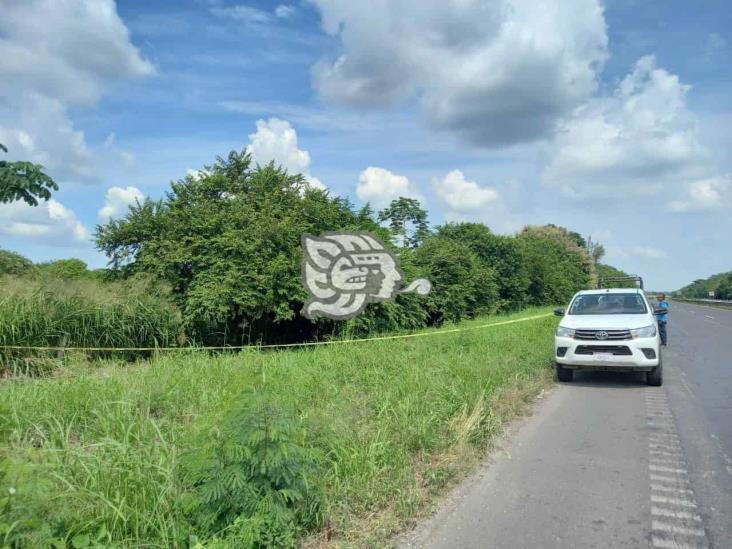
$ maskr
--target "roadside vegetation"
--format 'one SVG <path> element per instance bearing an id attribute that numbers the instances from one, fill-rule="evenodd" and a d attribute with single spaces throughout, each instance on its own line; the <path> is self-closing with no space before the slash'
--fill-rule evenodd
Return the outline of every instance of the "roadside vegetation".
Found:
<path id="1" fill-rule="evenodd" d="M 311 544 L 380 545 L 397 528 L 427 509 L 428 502 L 475 463 L 505 421 L 520 412 L 551 377 L 552 353 L 548 342 L 557 322 L 552 316 L 519 323 L 410 339 L 361 342 L 282 352 L 245 352 L 214 357 L 194 350 L 163 356 L 137 366 L 121 367 L 111 360 L 94 367 L 69 355 L 54 377 L 19 379 L 5 382 L 0 389 L 0 509 L 0 545 L 16 547 L 172 547 L 242 547 L 289 546 L 304 538 Z M 464 322 L 466 329 L 505 317 Z M 547 311 L 542 308 L 506 317 L 514 319 Z"/>
<path id="2" fill-rule="evenodd" d="M 57 359 L 63 354 L 58 351 L 31 351 L 20 349 L 6 349 L 1 346 L 103 347 L 148 348 L 175 346 L 184 342 L 180 314 L 168 295 L 168 290 L 148 279 L 138 277 L 126 280 L 105 283 L 91 278 L 66 278 L 43 274 L 33 278 L 4 277 L 0 286 L 0 361 L 3 365 L 0 375 L 42 375 L 61 365 Z M 149 356 L 149 352 L 142 353 L 126 351 L 116 355 L 130 358 Z M 95 351 L 90 357 L 103 358 L 110 356 Z"/>
<path id="3" fill-rule="evenodd" d="M 566 302 L 575 291 L 596 283 L 598 254 L 579 234 L 554 225 L 527 227 L 514 236 L 497 235 L 480 223 L 445 224 L 430 230 L 426 213 L 415 199 L 399 198 L 382 212 L 374 212 L 368 204 L 357 210 L 347 200 L 310 187 L 302 176 L 289 174 L 273 165 L 252 166 L 248 154 L 233 152 L 200 171 L 174 183 L 163 199 L 134 204 L 125 216 L 97 227 L 96 244 L 110 259 L 110 268 L 90 271 L 82 261 L 71 259 L 35 264 L 15 252 L 0 251 L 0 345 L 65 346 L 115 346 L 234 345 L 286 343 L 414 330 L 486 315 Z M 426 298 L 404 293 L 391 302 L 371 305 L 359 318 L 346 322 L 306 319 L 299 314 L 307 297 L 301 282 L 301 234 L 338 230 L 368 230 L 383 239 L 398 256 L 408 281 L 421 276 L 433 281 L 433 292 Z M 18 366 L 0 355 L 4 371 Z"/>

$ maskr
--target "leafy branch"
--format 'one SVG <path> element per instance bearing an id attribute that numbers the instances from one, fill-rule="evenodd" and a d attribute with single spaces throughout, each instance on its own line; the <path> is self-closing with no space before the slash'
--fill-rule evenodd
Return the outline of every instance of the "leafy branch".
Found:
<path id="1" fill-rule="evenodd" d="M 7 203 L 22 200 L 32 206 L 37 206 L 39 198 L 46 201 L 51 197 L 51 191 L 57 191 L 58 187 L 54 180 L 43 171 L 43 166 L 26 161 L 11 162 L 4 160 L 0 160 L 0 202 Z M 6 154 L 9 150 L 0 142 L 0 150 Z"/>

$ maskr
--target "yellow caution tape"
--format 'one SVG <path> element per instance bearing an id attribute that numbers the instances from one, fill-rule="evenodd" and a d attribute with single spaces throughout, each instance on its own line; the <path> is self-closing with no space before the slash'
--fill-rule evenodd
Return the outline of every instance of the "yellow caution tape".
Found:
<path id="1" fill-rule="evenodd" d="M 553 313 L 545 313 L 543 314 L 474 326 L 435 331 L 357 339 L 335 340 L 280 344 L 228 346 L 160 347 L 77 347 L 43 346 L 0 345 L 0 349 L 17 350 L 62 351 L 78 351 L 82 352 L 101 351 L 117 352 L 126 351 L 177 351 L 200 350 L 266 349 L 300 347 L 391 340 L 433 336 L 459 332 L 466 332 L 496 326 L 506 325 L 544 318 L 553 315 Z"/>

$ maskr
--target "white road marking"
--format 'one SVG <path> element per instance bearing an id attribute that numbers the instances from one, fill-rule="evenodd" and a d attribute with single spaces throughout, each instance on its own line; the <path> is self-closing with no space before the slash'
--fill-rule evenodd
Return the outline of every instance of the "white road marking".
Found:
<path id="1" fill-rule="evenodd" d="M 679 452 L 680 450 L 680 446 L 676 445 L 663 444 L 652 442 L 649 443 L 649 448 L 655 449 L 659 449 L 668 451 L 672 451 Z"/>
<path id="2" fill-rule="evenodd" d="M 683 526 L 679 526 L 676 524 L 669 522 L 664 522 L 657 520 L 652 520 L 652 530 L 695 536 L 705 537 L 706 535 L 704 530 L 699 528 L 691 528 Z"/>
<path id="3" fill-rule="evenodd" d="M 674 458 L 653 456 L 650 458 L 650 462 L 652 465 L 665 466 L 681 466 L 685 465 L 685 461 L 681 457 L 677 456 L 673 457 Z"/>
<path id="4" fill-rule="evenodd" d="M 701 516 L 695 513 L 687 511 L 681 510 L 673 510 L 665 508 L 653 506 L 651 508 L 651 514 L 657 516 L 670 517 L 687 520 L 691 520 L 697 522 L 701 522 L 702 520 Z"/>
<path id="5" fill-rule="evenodd" d="M 662 496 L 651 494 L 651 501 L 655 503 L 664 503 L 672 505 L 677 505 L 681 507 L 692 508 L 697 508 L 696 502 L 689 499 Z"/>
<path id="6" fill-rule="evenodd" d="M 651 473 L 650 476 L 651 481 L 664 482 L 677 486 L 683 485 L 686 486 L 688 485 L 688 481 L 682 478 L 674 476 L 668 476 L 655 474 Z"/>
<path id="7" fill-rule="evenodd" d="M 660 472 L 673 473 L 683 475 L 689 474 L 687 470 L 683 468 L 675 468 L 650 464 L 649 465 L 649 469 L 654 472 Z"/>
<path id="8" fill-rule="evenodd" d="M 651 491 L 664 492 L 679 493 L 687 495 L 693 495 L 693 491 L 689 489 L 678 488 L 678 486 L 667 486 L 655 483 L 651 483 Z"/>
<path id="9" fill-rule="evenodd" d="M 704 545 L 692 544 L 682 542 L 672 539 L 664 539 L 657 536 L 653 534 L 652 539 L 653 547 L 667 549 L 699 549 L 704 547 L 708 547 L 708 545 Z"/>
<path id="10" fill-rule="evenodd" d="M 653 548 L 686 549 L 707 549 L 709 545 L 701 516 L 696 512 L 697 504 L 688 475 L 687 465 L 676 429 L 675 421 L 663 389 L 655 389 L 647 388 L 646 393 L 646 406 L 648 434 L 648 465 L 650 484 L 651 516 L 651 543 Z"/>
<path id="11" fill-rule="evenodd" d="M 657 456 L 671 456 L 676 457 L 681 455 L 679 451 L 673 452 L 667 452 L 667 451 L 651 449 L 650 451 L 649 449 L 649 454 Z"/>

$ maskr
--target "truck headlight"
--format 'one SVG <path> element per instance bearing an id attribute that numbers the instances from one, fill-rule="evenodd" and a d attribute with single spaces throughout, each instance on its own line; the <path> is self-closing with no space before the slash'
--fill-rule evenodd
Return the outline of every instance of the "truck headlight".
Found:
<path id="1" fill-rule="evenodd" d="M 560 326 L 557 328 L 556 335 L 558 337 L 562 337 L 573 338 L 575 334 L 575 330 L 566 327 Z"/>
<path id="2" fill-rule="evenodd" d="M 656 324 L 644 327 L 630 330 L 631 335 L 634 339 L 641 338 L 650 338 L 656 336 Z"/>

